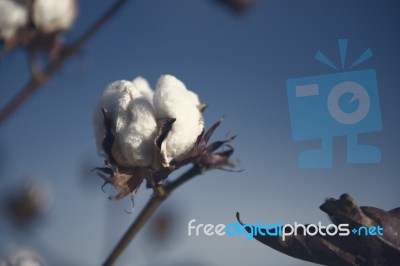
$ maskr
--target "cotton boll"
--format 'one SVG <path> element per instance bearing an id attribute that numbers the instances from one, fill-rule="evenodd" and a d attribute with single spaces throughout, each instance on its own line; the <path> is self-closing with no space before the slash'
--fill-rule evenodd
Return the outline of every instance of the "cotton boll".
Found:
<path id="1" fill-rule="evenodd" d="M 20 248 L 18 249 L 13 251 L 9 258 L 7 263 L 4 265 L 23 266 L 43 266 L 47 265 L 41 256 L 32 250 L 25 248 Z"/>
<path id="2" fill-rule="evenodd" d="M 26 25 L 28 21 L 28 11 L 26 5 L 12 0 L 0 0 L 0 39 L 7 40 L 13 37 L 16 32 L 22 27 Z"/>
<path id="3" fill-rule="evenodd" d="M 160 76 L 154 96 L 153 102 L 156 113 L 156 117 L 159 119 L 168 118 L 174 118 L 176 119 L 168 136 L 164 143 L 161 151 L 164 155 L 168 163 L 174 160 L 184 159 L 192 150 L 197 139 L 204 127 L 203 119 L 202 115 L 194 103 L 193 99 L 189 94 L 184 84 L 179 80 L 173 76 L 169 75 Z"/>
<path id="4" fill-rule="evenodd" d="M 154 147 L 154 140 L 158 132 L 157 125 L 152 104 L 144 97 L 133 100 L 130 104 L 129 113 L 130 118 L 128 126 L 120 133 L 122 152 L 124 153 L 125 157 L 130 165 L 143 167 L 151 165 L 153 161 Z"/>
<path id="5" fill-rule="evenodd" d="M 35 0 L 33 6 L 33 21 L 36 27 L 37 27 L 44 32 L 51 33 L 68 30 L 72 25 L 76 17 L 77 11 L 77 5 L 76 0 Z"/>
<path id="6" fill-rule="evenodd" d="M 151 88 L 147 80 L 140 76 L 139 76 L 132 81 L 133 84 L 142 95 L 151 103 L 153 102 L 153 97 L 154 93 Z"/>

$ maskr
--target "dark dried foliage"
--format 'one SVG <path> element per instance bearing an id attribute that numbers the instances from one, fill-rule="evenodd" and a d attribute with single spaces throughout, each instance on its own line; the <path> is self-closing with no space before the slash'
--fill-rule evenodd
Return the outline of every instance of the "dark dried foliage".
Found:
<path id="1" fill-rule="evenodd" d="M 299 259 L 324 265 L 363 265 L 367 266 L 378 265 L 386 265 L 391 266 L 400 265 L 400 208 L 398 208 L 388 211 L 373 207 L 359 207 L 353 198 L 349 194 L 344 194 L 338 199 L 328 199 L 325 203 L 320 206 L 320 209 L 329 215 L 333 223 L 337 225 L 342 223 L 349 224 L 349 229 L 356 228 L 363 226 L 368 227 L 380 225 L 384 230 L 383 236 L 378 234 L 374 236 L 356 235 L 351 233 L 347 236 L 331 236 L 318 234 L 314 236 L 304 236 L 302 232 L 298 231 L 299 234 L 286 237 L 284 242 L 280 237 L 256 235 L 255 238 L 262 243 L 272 248 L 285 254 Z M 238 221 L 243 225 L 239 217 L 237 212 Z"/>

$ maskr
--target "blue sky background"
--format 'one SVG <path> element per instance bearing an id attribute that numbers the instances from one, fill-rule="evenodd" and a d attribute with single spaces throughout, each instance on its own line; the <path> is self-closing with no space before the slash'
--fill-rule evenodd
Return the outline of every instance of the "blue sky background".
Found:
<path id="1" fill-rule="evenodd" d="M 45 223 L 36 230 L 29 242 L 51 258 L 68 258 L 70 265 L 100 265 L 151 195 L 151 191 L 141 188 L 136 199 L 136 213 L 129 215 L 124 212 L 132 206 L 129 197 L 117 202 L 108 201 L 107 196 L 116 192 L 108 186 L 105 195 L 100 188 L 102 181 L 86 173 L 92 168 L 102 164 L 102 159 L 96 155 L 91 119 L 96 102 L 107 84 L 118 79 L 131 79 L 142 74 L 154 87 L 159 76 L 168 73 L 177 76 L 209 106 L 205 114 L 208 127 L 223 114 L 226 118 L 214 138 L 224 138 L 227 133 L 239 135 L 234 144 L 236 150 L 233 157 L 241 161 L 242 174 L 212 171 L 189 182 L 175 192 L 163 207 L 176 213 L 173 238 L 167 246 L 161 247 L 151 244 L 143 231 L 118 261 L 118 265 L 153 265 L 163 260 L 162 265 L 210 265 L 297 265 L 301 262 L 279 253 L 255 241 L 245 241 L 244 237 L 187 237 L 187 222 L 194 218 L 200 223 L 230 223 L 235 221 L 235 212 L 239 211 L 246 222 L 299 222 L 306 223 L 329 222 L 326 216 L 318 207 L 328 197 L 338 197 L 345 192 L 349 193 L 362 205 L 376 206 L 387 210 L 400 206 L 400 159 L 399 122 L 400 6 L 397 1 L 259 1 L 241 17 L 210 1 L 132 1 L 84 47 L 80 56 L 68 61 L 59 73 L 0 127 L 1 169 L 0 191 L 4 190 L 28 176 L 33 176 L 49 182 L 54 189 L 55 199 L 54 207 Z M 338 65 L 340 60 L 337 42 L 339 38 L 349 38 L 347 58 L 351 63 L 369 47 L 375 56 L 354 69 L 376 69 L 384 130 L 360 135 L 360 142 L 374 145 L 382 151 L 381 164 L 346 164 L 345 137 L 334 137 L 333 167 L 329 169 L 302 169 L 297 166 L 297 157 L 302 151 L 319 145 L 318 140 L 296 142 L 292 139 L 286 89 L 286 79 L 338 72 L 313 59 L 319 49 Z M 0 59 L 0 107 L 4 105 L 29 78 L 25 54 L 18 51 Z M 109 1 L 81 1 L 80 15 L 68 39 L 73 40 L 109 6 Z M 20 239 L 14 238 L 8 245 L 19 243 Z"/>

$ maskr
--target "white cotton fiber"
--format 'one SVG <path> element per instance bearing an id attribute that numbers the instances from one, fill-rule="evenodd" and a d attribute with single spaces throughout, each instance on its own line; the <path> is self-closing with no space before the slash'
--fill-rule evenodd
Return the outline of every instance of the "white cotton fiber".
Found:
<path id="1" fill-rule="evenodd" d="M 33 6 L 33 21 L 35 25 L 43 31 L 47 33 L 62 31 L 69 29 L 72 25 L 76 17 L 77 13 L 77 5 L 76 0 L 35 0 Z"/>
<path id="2" fill-rule="evenodd" d="M 18 29 L 26 25 L 28 21 L 28 11 L 26 5 L 17 3 L 16 1 L 8 0 L 0 0 L 0 39 L 8 40 L 14 36 Z"/>
<path id="3" fill-rule="evenodd" d="M 104 121 L 104 117 L 101 109 L 104 108 L 111 114 L 113 119 L 117 122 L 116 131 L 118 131 L 125 127 L 126 119 L 126 110 L 131 100 L 130 91 L 133 90 L 133 86 L 130 81 L 122 80 L 118 80 L 108 85 L 103 93 L 103 94 L 97 105 L 96 104 L 93 120 L 93 124 L 97 147 L 98 147 L 98 151 L 102 152 L 102 142 L 105 135 Z"/>
<path id="4" fill-rule="evenodd" d="M 178 161 L 190 156 L 196 141 L 204 128 L 204 123 L 202 114 L 197 107 L 200 103 L 198 96 L 193 92 L 187 90 L 184 84 L 174 76 L 165 75 L 160 77 L 154 94 L 145 78 L 138 77 L 131 82 L 124 80 L 116 81 L 107 86 L 96 108 L 93 121 L 98 149 L 102 151 L 102 142 L 105 136 L 104 121 L 101 108 L 105 108 L 110 114 L 115 124 L 115 138 L 111 153 L 120 166 L 133 167 L 159 167 L 159 155 L 154 154 L 154 142 L 165 119 L 172 118 L 176 119 L 168 135 L 162 144 L 161 151 L 162 162 L 166 167 L 173 160 Z"/>
<path id="5" fill-rule="evenodd" d="M 153 101 L 157 119 L 171 118 L 175 118 L 176 120 L 173 125 L 170 133 L 164 142 L 165 152 L 164 150 L 168 162 L 181 159 L 189 155 L 192 151 L 197 138 L 204 128 L 204 124 L 202 115 L 196 106 L 193 95 L 191 96 L 183 83 L 172 75 L 164 75 L 159 78 Z"/>
<path id="6" fill-rule="evenodd" d="M 197 94 L 192 91 L 188 90 L 188 95 L 191 100 L 192 101 L 194 105 L 198 106 L 202 104 L 201 103 Z"/>
<path id="7" fill-rule="evenodd" d="M 115 122 L 115 141 L 112 150 L 113 156 L 120 165 L 127 166 L 147 166 L 152 163 L 153 155 L 153 142 L 157 129 L 152 105 L 130 81 L 122 80 L 114 82 L 107 86 L 96 108 L 93 121 L 97 146 L 100 152 L 102 149 L 102 142 L 105 135 L 105 131 L 103 123 L 104 119 L 100 108 L 104 108 L 108 111 Z"/>
<path id="8" fill-rule="evenodd" d="M 151 88 L 147 80 L 140 76 L 139 76 L 132 81 L 133 84 L 140 93 L 152 104 L 153 100 L 153 97 L 154 93 Z"/>
<path id="9" fill-rule="evenodd" d="M 120 133 L 122 150 L 127 160 L 131 165 L 135 165 L 143 167 L 151 165 L 153 160 L 154 148 L 154 140 L 158 132 L 156 122 L 152 105 L 145 97 L 141 97 L 132 101 L 130 104 L 129 111 L 130 118 L 129 123 L 125 129 L 125 130 Z"/>

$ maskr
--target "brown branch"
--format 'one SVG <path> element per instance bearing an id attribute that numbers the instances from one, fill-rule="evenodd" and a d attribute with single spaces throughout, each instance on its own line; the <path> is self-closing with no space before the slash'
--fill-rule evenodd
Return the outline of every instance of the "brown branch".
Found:
<path id="1" fill-rule="evenodd" d="M 31 78 L 31 79 L 18 93 L 0 112 L 0 124 L 4 123 L 21 105 L 50 79 L 60 68 L 64 64 L 66 60 L 78 53 L 83 45 L 104 25 L 129 1 L 127 0 L 117 0 L 113 5 L 82 34 L 73 44 L 63 49 L 56 58 L 54 58 L 44 71 L 40 74 Z"/>
<path id="2" fill-rule="evenodd" d="M 111 253 L 107 259 L 102 266 L 109 266 L 113 265 L 118 258 L 127 247 L 132 240 L 146 223 L 152 215 L 165 199 L 177 188 L 184 183 L 196 176 L 203 173 L 202 169 L 199 166 L 195 165 L 181 176 L 172 182 L 164 186 L 160 186 L 156 188 L 154 196 L 150 200 L 135 220 L 122 237 Z"/>

